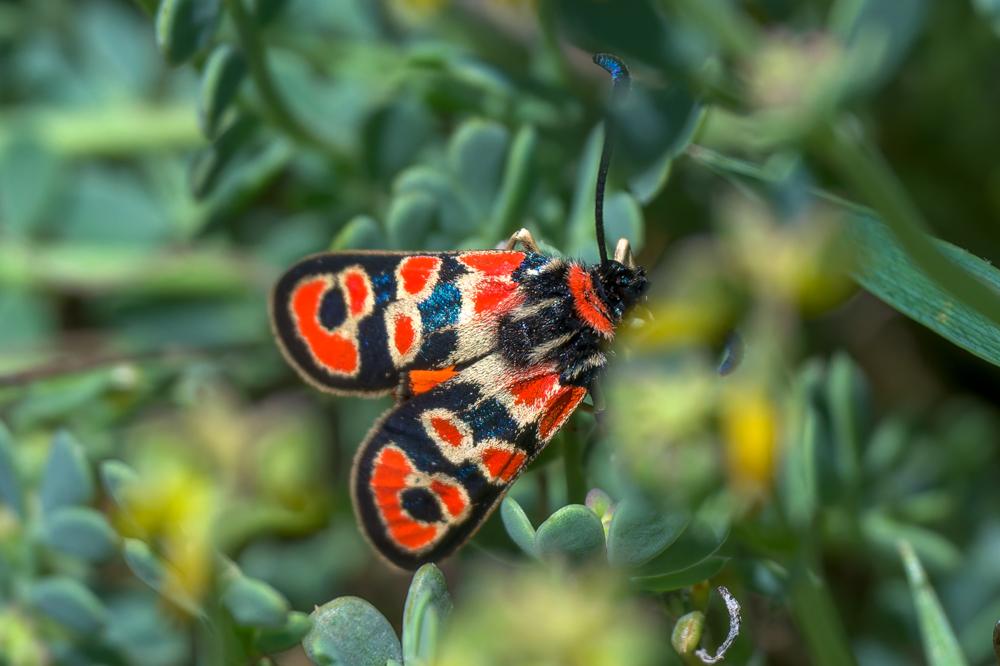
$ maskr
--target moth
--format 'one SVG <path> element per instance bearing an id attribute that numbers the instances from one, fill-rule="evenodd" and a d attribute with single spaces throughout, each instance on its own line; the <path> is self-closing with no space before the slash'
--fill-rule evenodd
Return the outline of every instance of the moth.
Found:
<path id="1" fill-rule="evenodd" d="M 610 126 L 606 132 L 595 197 L 595 222 L 600 264 L 590 266 L 542 254 L 528 230 L 515 232 L 501 249 L 439 252 L 345 251 L 310 256 L 293 266 L 277 281 L 270 303 L 273 331 L 283 355 L 306 381 L 321 390 L 337 394 L 373 396 L 394 393 L 398 401 L 374 425 L 357 451 L 351 475 L 351 496 L 359 525 L 372 546 L 390 562 L 408 570 L 449 555 L 469 539 L 491 514 L 510 487 L 577 409 L 607 359 L 606 350 L 626 312 L 643 296 L 648 284 L 643 268 L 635 266 L 627 239 L 619 240 L 613 258 L 608 258 L 604 240 L 603 198 L 612 145 Z M 629 71 L 617 57 L 599 53 L 593 59 L 611 74 L 613 95 L 628 89 Z"/>

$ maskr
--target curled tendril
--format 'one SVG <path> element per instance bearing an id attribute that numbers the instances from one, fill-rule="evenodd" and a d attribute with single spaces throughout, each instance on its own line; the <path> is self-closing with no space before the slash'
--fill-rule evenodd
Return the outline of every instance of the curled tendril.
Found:
<path id="1" fill-rule="evenodd" d="M 695 654 L 704 664 L 714 664 L 722 661 L 736 639 L 739 635 L 741 620 L 741 608 L 739 603 L 726 587 L 720 586 L 716 589 L 725 602 L 729 615 L 730 621 L 728 634 L 726 638 L 713 655 L 703 648 L 698 649 Z"/>

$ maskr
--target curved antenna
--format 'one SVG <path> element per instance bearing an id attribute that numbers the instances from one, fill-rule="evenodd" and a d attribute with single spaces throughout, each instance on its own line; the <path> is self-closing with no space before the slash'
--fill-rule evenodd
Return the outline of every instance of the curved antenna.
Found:
<path id="1" fill-rule="evenodd" d="M 598 173 L 595 197 L 595 219 L 596 235 L 600 257 L 602 265 L 607 265 L 608 259 L 605 239 L 603 215 L 605 187 L 612 154 L 614 124 L 610 112 L 605 121 L 605 128 L 603 144 Z M 605 53 L 598 53 L 593 56 L 593 61 L 608 72 L 612 78 L 611 104 L 618 98 L 628 92 L 631 80 L 628 68 L 621 59 L 614 55 Z"/>

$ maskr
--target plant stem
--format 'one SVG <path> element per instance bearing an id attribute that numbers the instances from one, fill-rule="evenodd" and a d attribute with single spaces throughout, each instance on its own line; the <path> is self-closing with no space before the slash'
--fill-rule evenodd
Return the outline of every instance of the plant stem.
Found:
<path id="1" fill-rule="evenodd" d="M 248 65 L 248 69 L 272 122 L 292 138 L 319 148 L 337 160 L 344 159 L 343 151 L 328 139 L 315 131 L 298 118 L 281 94 L 271 74 L 264 44 L 258 37 L 258 33 L 253 21 L 244 7 L 242 0 L 226 0 L 226 5 L 232 18 L 237 35 Z"/>

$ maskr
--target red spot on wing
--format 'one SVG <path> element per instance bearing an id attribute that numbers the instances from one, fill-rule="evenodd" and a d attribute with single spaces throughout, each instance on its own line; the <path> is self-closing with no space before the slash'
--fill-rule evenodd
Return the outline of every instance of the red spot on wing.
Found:
<path id="1" fill-rule="evenodd" d="M 507 302 L 517 288 L 517 284 L 508 280 L 495 279 L 486 279 L 478 283 L 473 297 L 474 311 L 478 314 L 485 312 L 498 312 L 513 306 L 513 302 Z"/>
<path id="2" fill-rule="evenodd" d="M 317 362 L 328 369 L 341 374 L 352 374 L 357 371 L 360 361 L 358 346 L 352 339 L 338 332 L 332 332 L 323 327 L 319 320 L 319 311 L 323 297 L 331 285 L 327 278 L 315 278 L 301 283 L 293 290 L 291 297 L 291 308 L 300 336 Z"/>
<path id="3" fill-rule="evenodd" d="M 454 447 L 461 446 L 463 438 L 461 431 L 448 419 L 440 417 L 433 417 L 430 421 L 433 428 L 441 440 Z"/>
<path id="4" fill-rule="evenodd" d="M 570 266 L 568 277 L 568 285 L 573 299 L 576 312 L 590 327 L 602 334 L 609 336 L 613 334 L 613 326 L 608 317 L 605 306 L 595 292 L 591 275 L 581 267 L 575 264 Z"/>
<path id="5" fill-rule="evenodd" d="M 552 391 L 558 384 L 559 374 L 551 373 L 516 382 L 510 388 L 516 404 L 540 407 L 549 396 Z"/>
<path id="6" fill-rule="evenodd" d="M 505 483 L 510 482 L 526 461 L 526 454 L 519 450 L 512 451 L 506 448 L 486 447 L 482 454 L 481 461 L 494 479 L 499 479 Z"/>
<path id="7" fill-rule="evenodd" d="M 441 261 L 438 257 L 424 256 L 414 256 L 403 259 L 399 268 L 399 272 L 404 290 L 411 295 L 419 294 L 426 286 L 428 282 L 440 266 Z"/>
<path id="8" fill-rule="evenodd" d="M 410 391 L 412 395 L 417 395 L 429 391 L 442 382 L 446 381 L 457 374 L 453 365 L 439 370 L 414 370 L 409 373 Z"/>
<path id="9" fill-rule="evenodd" d="M 395 318 L 394 323 L 395 328 L 394 335 L 394 343 L 397 351 L 400 356 L 405 355 L 410 349 L 415 339 L 415 332 L 412 318 L 404 314 L 400 314 Z"/>
<path id="10" fill-rule="evenodd" d="M 538 429 L 541 440 L 546 441 L 561 427 L 586 395 L 586 388 L 575 386 L 565 386 L 558 391 L 547 404 L 539 421 Z"/>
<path id="11" fill-rule="evenodd" d="M 366 302 L 369 296 L 369 288 L 364 275 L 357 271 L 350 271 L 345 274 L 343 280 L 348 294 L 349 308 L 350 314 L 356 317 L 364 312 Z"/>
<path id="12" fill-rule="evenodd" d="M 376 457 L 370 483 L 370 488 L 375 498 L 375 503 L 386 525 L 390 538 L 403 548 L 410 550 L 416 550 L 431 543 L 437 536 L 441 526 L 434 524 L 426 524 L 415 520 L 403 511 L 400 493 L 409 486 L 408 478 L 414 469 L 405 453 L 397 448 L 389 446 L 383 449 Z"/>
<path id="13" fill-rule="evenodd" d="M 430 489 L 440 500 L 451 517 L 455 517 L 459 515 L 466 509 L 467 501 L 460 487 L 438 480 L 433 480 L 430 485 Z"/>
<path id="14" fill-rule="evenodd" d="M 507 252 L 472 252 L 460 255 L 459 260 L 467 266 L 491 276 L 501 276 L 508 277 L 518 268 L 525 258 L 525 253 L 517 251 Z"/>

